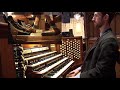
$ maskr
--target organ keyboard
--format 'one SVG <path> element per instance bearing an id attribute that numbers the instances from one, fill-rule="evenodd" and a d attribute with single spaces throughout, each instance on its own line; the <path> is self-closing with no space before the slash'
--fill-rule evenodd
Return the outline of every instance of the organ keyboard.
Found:
<path id="1" fill-rule="evenodd" d="M 42 47 L 28 48 L 24 48 L 19 46 L 18 53 L 17 51 L 18 56 L 16 57 L 19 57 L 19 60 L 23 60 L 25 65 L 25 66 L 23 65 L 24 68 L 23 68 L 25 72 L 25 77 L 28 78 L 63 78 L 68 69 L 71 69 L 69 68 L 73 65 L 74 61 L 69 59 L 69 57 L 66 57 L 61 54 L 63 53 L 59 53 L 56 51 L 52 51 L 48 48 L 50 47 Z M 16 67 L 16 69 L 17 71 L 18 67 Z M 17 62 L 16 65 L 17 66 Z"/>
<path id="2" fill-rule="evenodd" d="M 50 77 L 53 78 L 57 78 L 58 77 L 67 69 L 75 62 L 73 60 L 68 63 L 62 68 L 52 76 Z"/>

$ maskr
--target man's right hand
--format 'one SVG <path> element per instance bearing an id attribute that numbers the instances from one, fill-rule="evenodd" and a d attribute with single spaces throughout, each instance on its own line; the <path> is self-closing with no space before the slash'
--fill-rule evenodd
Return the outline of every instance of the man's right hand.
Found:
<path id="1" fill-rule="evenodd" d="M 80 71 L 76 69 L 72 71 L 65 76 L 68 77 L 68 78 L 76 76 L 79 72 Z"/>

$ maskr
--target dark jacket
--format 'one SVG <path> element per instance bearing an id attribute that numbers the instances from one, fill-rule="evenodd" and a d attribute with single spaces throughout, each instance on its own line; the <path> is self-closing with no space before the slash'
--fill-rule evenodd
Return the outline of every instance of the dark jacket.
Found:
<path id="1" fill-rule="evenodd" d="M 119 47 L 115 36 L 113 34 L 111 28 L 107 30 L 106 30 L 96 43 L 95 43 L 91 49 L 87 52 L 85 57 L 84 60 L 80 76 L 80 78 L 115 78 L 116 76 L 115 67 L 116 61 L 119 57 L 119 53 L 118 51 Z"/>

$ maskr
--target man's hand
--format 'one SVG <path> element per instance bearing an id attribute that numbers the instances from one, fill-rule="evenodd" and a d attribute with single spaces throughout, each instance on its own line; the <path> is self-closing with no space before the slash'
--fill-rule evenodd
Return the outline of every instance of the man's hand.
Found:
<path id="1" fill-rule="evenodd" d="M 68 78 L 72 78 L 73 77 L 74 78 L 79 72 L 80 71 L 76 69 L 72 71 L 65 76 Z"/>

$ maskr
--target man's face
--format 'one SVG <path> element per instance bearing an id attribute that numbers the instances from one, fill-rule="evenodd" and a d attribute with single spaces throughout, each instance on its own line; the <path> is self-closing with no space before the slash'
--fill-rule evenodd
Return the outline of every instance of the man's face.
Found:
<path id="1" fill-rule="evenodd" d="M 93 16 L 92 20 L 96 28 L 100 28 L 104 23 L 104 22 L 103 18 L 102 13 L 98 12 L 94 12 L 94 16 Z"/>

